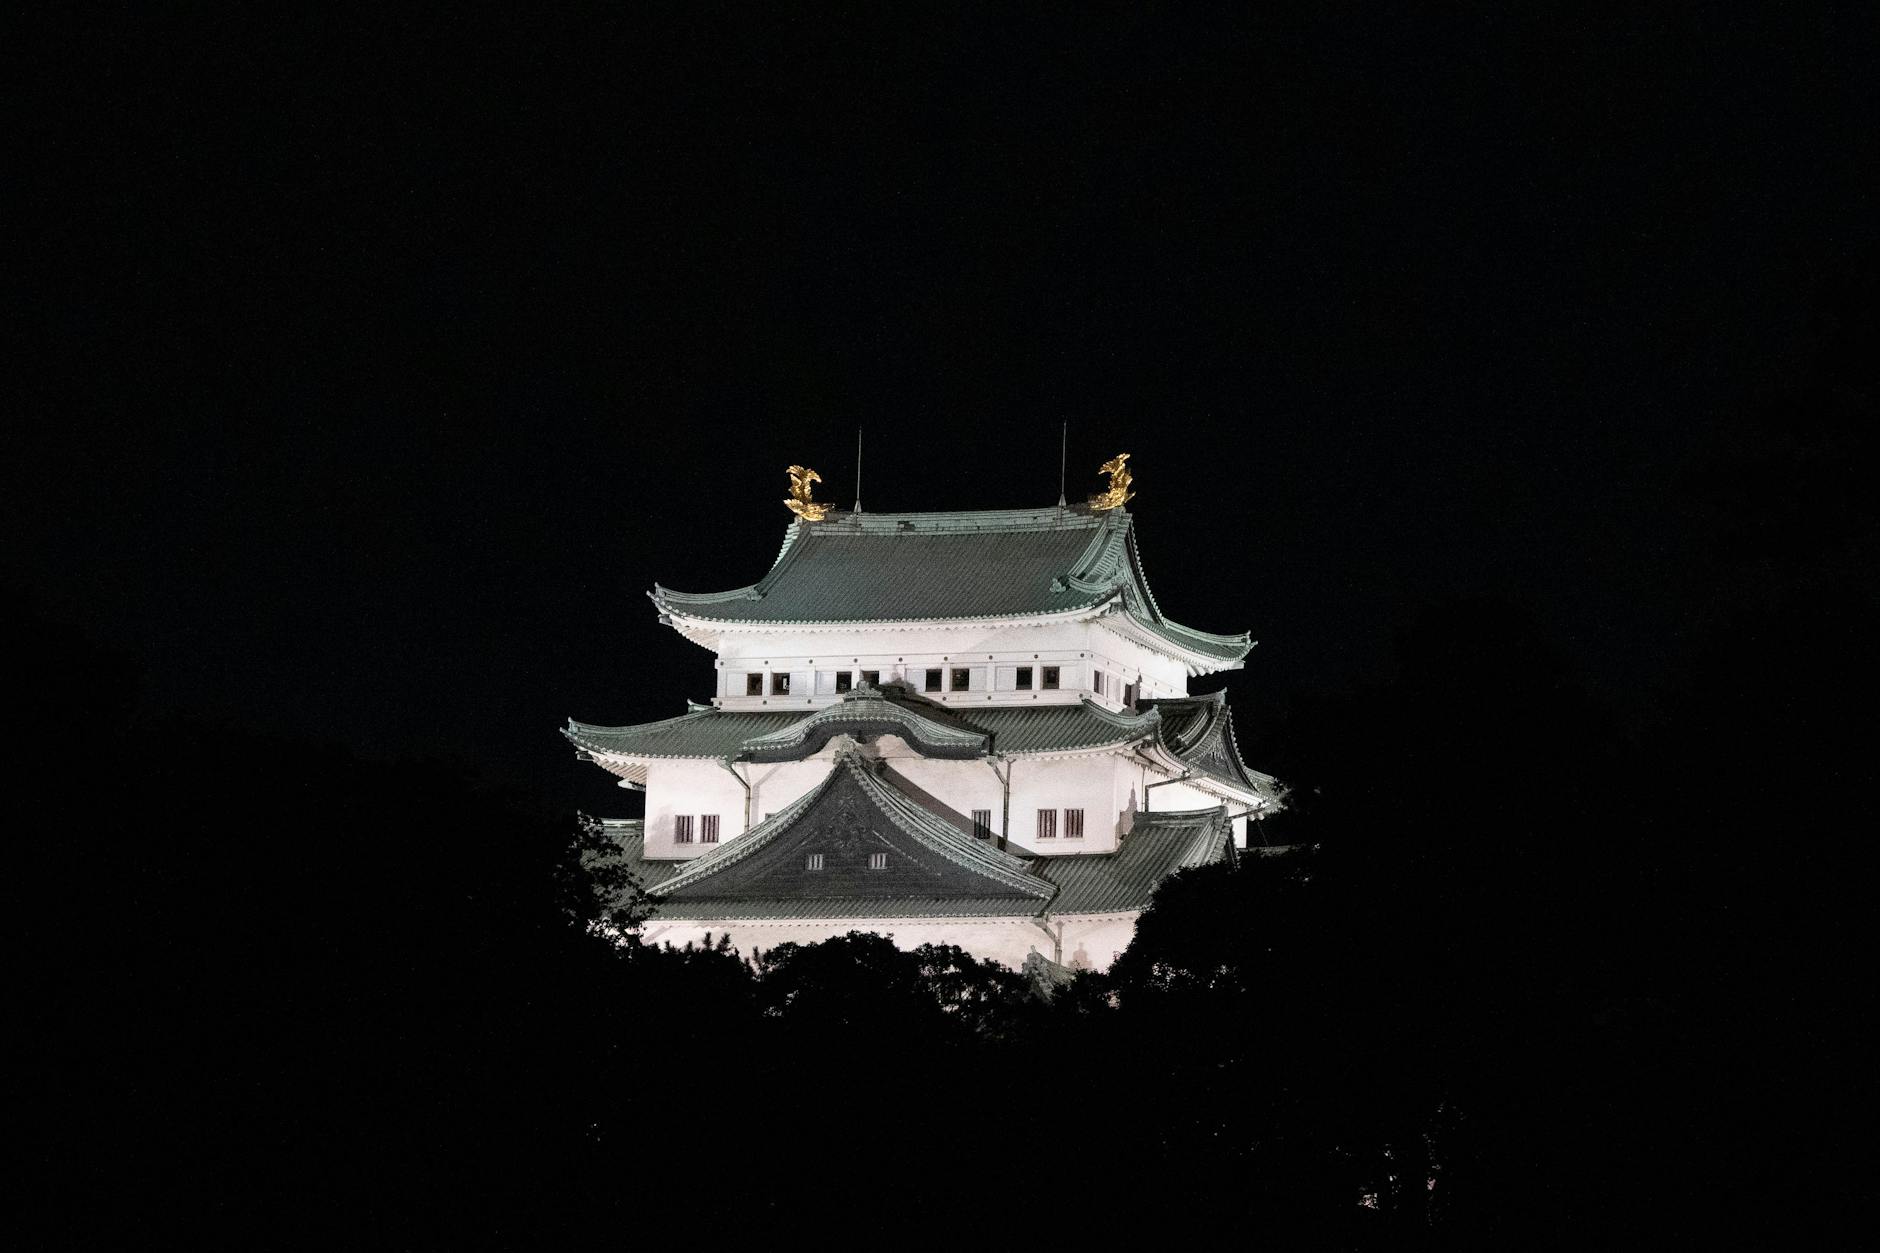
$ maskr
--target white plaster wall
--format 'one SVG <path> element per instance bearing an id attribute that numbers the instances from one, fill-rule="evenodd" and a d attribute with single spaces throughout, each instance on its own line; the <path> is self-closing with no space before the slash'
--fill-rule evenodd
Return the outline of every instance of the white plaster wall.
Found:
<path id="1" fill-rule="evenodd" d="M 895 785 L 912 795 L 915 800 L 949 820 L 962 832 L 971 833 L 973 809 L 990 810 L 990 826 L 996 837 L 1001 824 L 1002 784 L 990 765 L 982 760 L 961 761 L 922 758 L 897 737 L 884 735 L 874 746 L 888 763 Z"/>
<path id="2" fill-rule="evenodd" d="M 752 825 L 762 822 L 766 817 L 780 811 L 805 795 L 823 781 L 832 767 L 833 748 L 827 746 L 818 756 L 799 762 L 765 763 L 739 763 L 735 769 L 752 783 Z"/>
<path id="3" fill-rule="evenodd" d="M 718 763 L 693 760 L 655 761 L 648 766 L 645 821 L 645 856 L 655 860 L 692 858 L 717 846 L 697 843 L 698 826 L 695 822 L 694 841 L 690 846 L 673 844 L 675 814 L 700 815 L 714 813 L 720 816 L 720 842 L 728 840 L 743 830 L 744 790 Z"/>
<path id="4" fill-rule="evenodd" d="M 773 922 L 710 920 L 662 922 L 656 916 L 642 929 L 643 942 L 681 947 L 688 942 L 697 944 L 729 934 L 732 945 L 748 958 L 758 949 L 769 950 L 784 942 L 811 944 L 856 931 L 885 935 L 906 952 L 928 943 L 955 945 L 977 958 L 1019 969 L 1032 950 L 1052 959 L 1056 946 L 1053 937 L 1059 920 L 1051 919 L 1051 935 L 1033 920 L 887 919 L 796 920 Z M 1137 913 L 1063 919 L 1062 963 L 1070 967 L 1081 960 L 1092 970 L 1107 970 L 1133 934 Z"/>
<path id="5" fill-rule="evenodd" d="M 1140 768 L 1120 753 L 1011 759 L 1007 766 L 1011 788 L 1009 845 L 1017 851 L 1046 855 L 1112 852 L 1140 806 Z M 659 761 L 648 767 L 645 856 L 654 859 L 685 859 L 710 850 L 711 845 L 673 843 L 674 815 L 718 813 L 722 842 L 743 833 L 744 790 L 720 764 L 700 761 Z M 990 810 L 992 830 L 998 834 L 1005 814 L 1003 783 L 989 764 L 982 760 L 958 761 L 923 758 L 898 737 L 889 734 L 862 750 L 885 759 L 900 785 L 969 834 L 973 809 Z M 820 784 L 831 768 L 838 743 L 833 741 L 813 757 L 800 762 L 739 764 L 736 771 L 750 782 L 752 825 L 788 806 Z M 1042 842 L 1036 838 L 1036 811 L 1042 807 L 1059 810 L 1058 837 Z M 1061 811 L 1069 807 L 1085 810 L 1085 835 L 1080 841 L 1066 838 Z M 1165 809 L 1189 807 L 1162 800 L 1167 792 L 1189 790 L 1179 785 L 1157 790 L 1155 805 Z"/>
<path id="6" fill-rule="evenodd" d="M 1053 927 L 1062 925 L 1061 964 L 1074 970 L 1107 970 L 1132 940 L 1139 913 L 1133 911 L 1121 914 L 1076 916 L 1050 919 Z"/>
<path id="7" fill-rule="evenodd" d="M 1089 624 L 1088 651 L 1108 669 L 1128 681 L 1139 681 L 1141 697 L 1162 698 L 1188 695 L 1188 676 L 1185 666 L 1134 641 L 1123 637 L 1093 622 Z"/>
<path id="8" fill-rule="evenodd" d="M 1112 852 L 1117 846 L 1118 835 L 1128 827 L 1132 794 L 1130 771 L 1120 754 L 1090 756 L 1019 758 L 1010 760 L 1011 802 L 1011 844 L 1026 852 L 1047 855 Z M 1036 838 L 1036 810 L 1043 808 L 1063 809 L 1080 807 L 1085 810 L 1085 837 L 1081 840 L 1065 839 L 1060 811 L 1057 838 L 1041 841 Z"/>
<path id="9" fill-rule="evenodd" d="M 1123 683 L 1140 681 L 1141 696 L 1185 695 L 1185 670 L 1177 663 L 1087 621 L 1026 625 L 807 630 L 729 630 L 720 637 L 713 693 L 723 709 L 817 708 L 839 699 L 834 680 L 836 671 L 879 671 L 882 682 L 904 681 L 930 698 L 945 704 L 1074 703 L 1091 692 L 1091 673 L 1100 666 L 1119 680 L 1099 700 L 1110 708 L 1122 708 Z M 940 692 L 925 692 L 924 672 L 929 669 L 949 671 L 957 666 L 972 671 L 969 689 L 953 693 L 947 673 Z M 786 697 L 771 696 L 769 675 L 777 670 L 792 673 L 791 693 Z M 1034 688 L 1017 691 L 1010 672 L 1021 664 L 1034 667 Z M 1060 687 L 1054 691 L 1043 690 L 1039 670 L 1048 664 L 1060 667 Z M 745 674 L 764 673 L 764 696 L 745 695 Z"/>

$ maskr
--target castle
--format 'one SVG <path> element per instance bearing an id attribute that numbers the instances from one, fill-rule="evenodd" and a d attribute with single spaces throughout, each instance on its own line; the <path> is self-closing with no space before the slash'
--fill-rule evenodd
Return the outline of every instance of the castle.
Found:
<path id="1" fill-rule="evenodd" d="M 1189 679 L 1241 667 L 1252 640 L 1191 629 L 1165 616 L 1150 590 L 1139 555 L 1124 456 L 1105 465 L 1112 487 L 1086 504 L 1015 510 L 890 514 L 837 511 L 811 499 L 814 472 L 793 466 L 792 521 L 772 568 L 752 586 L 705 594 L 652 589 L 659 621 L 715 654 L 712 698 L 676 718 L 616 728 L 570 721 L 563 733 L 587 759 L 646 793 L 645 818 L 606 823 L 656 904 L 642 938 L 660 944 L 728 934 L 743 951 L 862 930 L 888 934 L 902 947 L 945 942 L 1016 968 L 1035 952 L 1069 968 L 1105 969 L 1125 947 L 1158 882 L 1175 870 L 1239 856 L 1256 824 L 1281 804 L 1276 781 L 1242 763 L 1224 694 L 1189 695 Z"/>

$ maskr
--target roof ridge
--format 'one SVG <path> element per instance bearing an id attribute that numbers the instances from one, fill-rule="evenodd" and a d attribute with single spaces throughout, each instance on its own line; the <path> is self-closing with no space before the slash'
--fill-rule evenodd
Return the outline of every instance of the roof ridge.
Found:
<path id="1" fill-rule="evenodd" d="M 816 730 L 830 724 L 857 723 L 880 722 L 893 722 L 901 728 L 910 745 L 920 750 L 926 744 L 937 751 L 946 748 L 971 748 L 976 755 L 985 749 L 990 737 L 984 732 L 950 725 L 888 698 L 878 689 L 864 684 L 833 703 L 814 710 L 802 718 L 779 729 L 751 737 L 739 745 L 738 756 L 749 757 L 753 752 L 793 750 L 809 744 Z M 825 742 L 840 730 L 824 737 Z"/>
<path id="2" fill-rule="evenodd" d="M 1053 505 L 996 509 L 883 512 L 835 512 L 812 527 L 819 534 L 897 534 L 911 531 L 930 533 L 956 528 L 971 530 L 1045 530 L 1094 528 L 1104 525 L 1104 518 L 1085 508 Z"/>
<path id="3" fill-rule="evenodd" d="M 720 715 L 724 712 L 716 707 L 706 707 L 688 710 L 687 713 L 645 723 L 612 725 L 584 723 L 569 717 L 567 730 L 607 732 L 637 731 L 670 726 L 675 724 L 704 719 Z"/>
<path id="4" fill-rule="evenodd" d="M 1081 696 L 1079 701 L 1093 713 L 1103 720 L 1124 729 L 1132 729 L 1150 723 L 1160 723 L 1160 712 L 1153 708 L 1134 712 L 1120 711 L 1112 711 L 1093 701 L 1087 696 Z"/>
<path id="5" fill-rule="evenodd" d="M 862 755 L 850 748 L 838 751 L 833 766 L 813 789 L 775 814 L 686 865 L 685 869 L 659 885 L 657 894 L 662 896 L 689 886 L 756 853 L 787 830 L 845 774 L 856 781 L 869 801 L 906 835 L 956 865 L 1045 901 L 1056 891 L 1055 885 L 1029 873 L 1028 864 L 1022 859 L 987 848 L 953 830 L 914 801 L 867 770 Z"/>
<path id="6" fill-rule="evenodd" d="M 1224 812 L 1227 806 L 1220 804 L 1204 806 L 1190 809 L 1173 810 L 1137 811 L 1136 820 L 1138 824 L 1147 821 L 1153 825 L 1159 820 L 1164 819 L 1179 820 L 1177 819 L 1193 820 L 1202 815 Z"/>

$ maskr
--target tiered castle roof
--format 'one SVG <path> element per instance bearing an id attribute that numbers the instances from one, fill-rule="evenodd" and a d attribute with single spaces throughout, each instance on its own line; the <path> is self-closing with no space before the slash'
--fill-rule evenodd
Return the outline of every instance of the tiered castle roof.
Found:
<path id="1" fill-rule="evenodd" d="M 1158 882 L 1176 870 L 1234 857 L 1233 820 L 1278 803 L 1279 787 L 1241 760 L 1223 694 L 1144 700 L 1122 711 L 1091 701 L 942 704 L 893 681 L 878 687 L 863 683 L 814 708 L 729 710 L 696 704 L 683 716 L 628 727 L 569 722 L 563 732 L 584 758 L 641 787 L 660 761 L 701 760 L 727 764 L 801 762 L 836 747 L 827 773 L 800 799 L 724 842 L 687 860 L 648 860 L 640 822 L 607 823 L 628 864 L 648 887 L 661 920 L 759 921 L 930 918 L 1048 921 L 1056 916 L 1126 914 L 1146 908 Z M 1178 624 L 1161 613 L 1144 575 L 1131 517 L 1124 509 L 1055 508 L 918 514 L 837 513 L 789 525 L 778 559 L 756 584 L 723 592 L 691 594 L 656 586 L 651 595 L 664 621 L 698 642 L 717 648 L 728 634 L 1091 621 L 1181 664 L 1191 676 L 1239 667 L 1253 644 L 1247 634 L 1217 635 Z M 894 736 L 920 757 L 960 761 L 1119 753 L 1223 803 L 1213 808 L 1152 812 L 1146 798 L 1110 852 L 1026 855 L 994 842 L 863 745 Z"/>
<path id="2" fill-rule="evenodd" d="M 563 733 L 586 759 L 596 761 L 628 781 L 644 784 L 649 760 L 690 759 L 766 762 L 802 760 L 817 753 L 839 734 L 866 741 L 882 734 L 896 734 L 923 756 L 962 759 L 1047 753 L 1089 752 L 1136 747 L 1157 753 L 1174 768 L 1208 776 L 1237 790 L 1270 797 L 1277 786 L 1271 777 L 1252 770 L 1240 759 L 1224 694 L 1156 700 L 1137 713 L 1112 711 L 1086 699 L 1075 705 L 948 708 L 926 700 L 896 684 L 879 689 L 863 686 L 815 712 L 730 712 L 705 707 L 675 718 L 635 726 L 607 727 L 571 721 Z"/>
<path id="3" fill-rule="evenodd" d="M 756 584 L 728 591 L 695 595 L 656 586 L 650 594 L 663 618 L 695 640 L 735 627 L 819 627 L 1102 617 L 1107 627 L 1185 662 L 1193 674 L 1238 668 L 1253 645 L 1248 634 L 1220 635 L 1183 626 L 1162 614 L 1144 576 L 1131 516 L 1123 508 L 1097 512 L 1083 506 L 1055 506 L 1039 509 L 893 514 L 833 513 L 820 522 L 793 521 L 774 565 Z"/>
<path id="4" fill-rule="evenodd" d="M 1235 856 L 1226 807 L 1138 815 L 1133 829 L 1116 853 L 1033 857 L 997 850 L 937 818 L 894 785 L 888 773 L 854 753 L 843 753 L 824 783 L 796 803 L 706 856 L 685 863 L 644 858 L 643 828 L 638 820 L 609 821 L 606 827 L 631 869 L 655 898 L 659 919 L 774 920 L 840 918 L 1036 918 L 1135 911 L 1146 908 L 1157 885 L 1170 873 Z M 869 869 L 869 854 L 886 854 L 888 867 Z M 827 860 L 812 872 L 806 860 L 815 851 Z"/>

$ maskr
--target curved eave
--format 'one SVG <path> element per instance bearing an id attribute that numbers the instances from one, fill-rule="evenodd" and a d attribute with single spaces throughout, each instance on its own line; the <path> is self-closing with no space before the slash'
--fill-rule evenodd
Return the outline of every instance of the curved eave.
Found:
<path id="1" fill-rule="evenodd" d="M 1119 585 L 1129 588 L 1135 595 L 1124 598 L 1134 626 L 1150 639 L 1120 633 L 1185 664 L 1192 676 L 1239 668 L 1254 644 L 1249 633 L 1225 635 L 1201 631 L 1170 620 L 1162 611 L 1147 578 L 1133 524 L 1125 529 L 1120 557 Z"/>
<path id="2" fill-rule="evenodd" d="M 1065 746 L 1029 748 L 1006 748 L 994 735 L 991 747 L 993 755 L 1006 759 L 1057 758 L 1098 755 L 1114 752 L 1157 740 L 1161 723 L 1160 711 L 1153 709 L 1135 715 L 1109 710 L 1085 697 L 1080 702 L 1083 712 L 1114 728 L 1114 735 L 1090 742 Z"/>
<path id="3" fill-rule="evenodd" d="M 1104 612 L 1122 589 L 1112 588 L 1087 603 L 1064 608 L 1037 612 L 910 619 L 863 618 L 808 620 L 775 620 L 712 618 L 661 600 L 656 593 L 648 593 L 660 608 L 662 620 L 691 637 L 693 633 L 714 636 L 729 630 L 765 632 L 844 629 L 903 630 L 953 626 L 995 627 L 1004 626 L 1037 626 L 1086 620 Z M 728 592 L 718 599 L 735 599 Z"/>
<path id="4" fill-rule="evenodd" d="M 1164 743 L 1157 741 L 1140 746 L 1137 751 L 1143 763 L 1172 780 L 1181 779 L 1197 790 L 1257 808 L 1264 808 L 1273 803 L 1273 798 L 1256 783 L 1239 781 L 1184 758 Z"/>
<path id="5" fill-rule="evenodd" d="M 1172 629 L 1176 624 L 1151 622 L 1125 609 L 1104 614 L 1096 619 L 1098 625 L 1130 641 L 1182 664 L 1191 678 L 1242 668 L 1245 657 L 1256 644 L 1249 636 L 1215 636 L 1180 628 Z"/>
<path id="6" fill-rule="evenodd" d="M 603 758 L 646 761 L 665 759 L 689 759 L 691 754 L 669 753 L 624 750 L 601 739 L 601 735 L 625 731 L 642 732 L 653 732 L 700 717 L 701 713 L 695 712 L 675 718 L 623 728 L 581 723 L 572 719 L 560 732 L 581 752 L 596 760 Z M 709 716 L 715 714 L 715 710 L 705 710 L 704 715 Z"/>
<path id="7" fill-rule="evenodd" d="M 1238 768 L 1246 784 L 1251 786 L 1267 805 L 1275 804 L 1278 799 L 1279 785 L 1275 777 L 1253 769 L 1248 766 L 1238 748 L 1237 738 L 1231 716 L 1223 702 L 1221 717 L 1224 721 L 1223 734 L 1228 755 Z"/>
<path id="8" fill-rule="evenodd" d="M 577 752 L 577 759 L 590 762 L 621 779 L 624 785 L 642 790 L 646 787 L 648 766 L 645 761 L 610 753 L 598 753 L 587 750 Z"/>
<path id="9" fill-rule="evenodd" d="M 883 698 L 848 699 L 826 707 L 781 730 L 746 740 L 738 749 L 735 759 L 762 762 L 800 761 L 817 754 L 837 735 L 864 737 L 895 734 L 924 756 L 948 759 L 971 759 L 985 755 L 989 745 L 988 735 L 948 727 L 900 707 Z"/>

